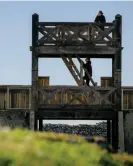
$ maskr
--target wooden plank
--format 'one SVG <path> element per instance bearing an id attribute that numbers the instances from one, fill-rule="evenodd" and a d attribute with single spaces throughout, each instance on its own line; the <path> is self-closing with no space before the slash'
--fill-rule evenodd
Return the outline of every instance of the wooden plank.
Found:
<path id="1" fill-rule="evenodd" d="M 48 86 L 50 85 L 49 78 L 49 76 L 40 76 L 39 75 L 38 80 L 39 87 Z"/>
<path id="2" fill-rule="evenodd" d="M 49 76 L 39 76 L 38 79 L 38 87 L 43 87 L 51 85 L 50 84 Z M 45 98 L 45 94 L 38 93 L 38 100 L 39 102 L 43 102 L 44 98 Z M 47 102 L 50 103 L 50 101 Z"/>
<path id="3" fill-rule="evenodd" d="M 99 47 L 97 46 L 91 47 L 87 46 L 89 47 L 82 46 L 78 47 L 80 46 L 68 46 L 60 47 L 54 46 L 50 45 L 52 46 L 39 46 L 39 57 L 44 54 L 47 54 L 47 58 L 49 55 L 53 55 L 68 54 L 75 54 L 79 55 L 82 54 L 89 55 L 93 55 L 94 58 L 96 54 L 97 55 L 101 56 L 100 55 L 102 54 L 107 55 L 114 55 L 116 50 L 117 49 L 109 47 L 103 46 Z"/>
<path id="4" fill-rule="evenodd" d="M 111 120 L 115 118 L 116 114 L 114 111 L 110 110 L 107 111 L 105 110 L 96 111 L 92 110 L 83 110 L 75 111 L 77 110 L 71 111 L 72 110 L 66 111 L 56 110 L 50 111 L 44 110 L 46 111 L 42 110 L 38 110 L 36 113 L 37 118 L 40 119 L 38 118 L 49 119 L 55 119 L 59 120 L 60 118 L 60 120 L 67 119 L 85 120 L 85 119 L 88 120 Z"/>
<path id="5" fill-rule="evenodd" d="M 5 98 L 6 92 L 3 90 L 1 90 L 0 93 L 0 110 L 4 110 L 6 106 L 6 104 L 5 101 L 6 103 Z"/>
<path id="6" fill-rule="evenodd" d="M 78 85 L 80 85 L 80 81 L 73 68 L 72 69 L 72 65 L 67 59 L 67 57 L 66 57 L 62 54 L 60 55 L 63 61 L 67 67 L 73 77 Z"/>
<path id="7" fill-rule="evenodd" d="M 101 86 L 104 87 L 112 87 L 112 77 L 101 77 Z M 112 101 L 113 96 L 111 95 L 107 98 L 111 101 Z"/>
<path id="8" fill-rule="evenodd" d="M 103 105 L 96 104 L 92 105 L 84 104 L 66 104 L 64 108 L 64 105 L 60 104 L 38 104 L 38 109 L 50 110 L 53 109 L 51 110 L 56 110 L 57 112 L 57 109 L 61 109 L 62 111 L 69 110 L 74 110 L 72 111 L 78 110 L 82 110 L 80 109 L 85 110 L 90 110 L 88 109 L 93 110 L 99 110 L 106 109 L 107 112 L 109 109 L 113 109 L 115 112 L 115 106 L 116 106 L 115 104 Z"/>
<path id="9" fill-rule="evenodd" d="M 112 85 L 112 77 L 101 77 L 101 86 L 104 87 L 111 87 Z"/>
<path id="10" fill-rule="evenodd" d="M 98 91 L 108 91 L 113 89 L 117 89 L 113 87 L 103 87 L 99 86 L 95 87 L 91 86 L 87 87 L 89 86 L 78 86 L 64 85 L 52 85 L 50 86 L 46 86 L 38 89 L 38 90 L 43 91 L 49 92 L 59 89 L 64 89 L 68 91 L 70 90 L 71 91 L 75 91 L 76 89 L 77 92 L 81 92 L 79 91 L 84 92 L 85 90 L 85 92 L 89 91 L 88 92 L 92 89 Z"/>
<path id="11" fill-rule="evenodd" d="M 101 25 L 100 24 L 92 22 L 39 22 L 39 25 L 44 26 L 51 26 L 64 25 L 78 26 L 83 26 L 88 25 L 89 27 L 89 24 L 97 26 Z M 114 25 L 113 22 L 108 22 L 103 25 L 105 26 L 113 26 Z"/>

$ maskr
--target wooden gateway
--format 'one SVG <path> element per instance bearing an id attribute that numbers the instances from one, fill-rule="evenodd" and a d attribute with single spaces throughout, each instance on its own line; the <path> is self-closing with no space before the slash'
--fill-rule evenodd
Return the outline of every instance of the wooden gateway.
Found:
<path id="1" fill-rule="evenodd" d="M 99 28 L 99 24 L 92 22 L 89 23 L 85 22 L 39 22 L 39 14 L 32 14 L 32 46 L 29 48 L 32 53 L 32 74 L 31 97 L 30 124 L 30 129 L 37 130 L 37 121 L 39 118 L 39 130 L 42 130 L 42 119 L 92 119 L 111 120 L 112 130 L 111 135 L 112 139 L 112 144 L 115 149 L 118 149 L 118 143 L 123 148 L 123 141 L 119 140 L 119 132 L 123 130 L 117 126 L 119 126 L 119 115 L 122 115 L 121 100 L 121 59 L 122 45 L 121 41 L 122 19 L 121 15 L 116 15 L 114 21 L 109 23 L 104 23 L 104 32 Z M 75 80 L 78 86 L 59 86 L 44 86 L 42 87 L 38 85 L 38 58 L 61 58 Z M 82 86 L 83 82 L 82 78 L 83 74 L 83 70 L 81 58 L 88 57 L 93 58 L 108 58 L 112 59 L 112 82 L 109 87 L 96 86 L 95 81 L 91 78 L 92 86 Z M 77 58 L 81 66 L 81 70 L 79 71 L 74 62 L 72 58 Z M 43 36 L 39 38 L 39 33 Z M 122 132 L 120 137 L 123 137 Z M 78 100 L 75 103 L 74 100 Z M 40 97 L 42 94 L 42 98 Z"/>

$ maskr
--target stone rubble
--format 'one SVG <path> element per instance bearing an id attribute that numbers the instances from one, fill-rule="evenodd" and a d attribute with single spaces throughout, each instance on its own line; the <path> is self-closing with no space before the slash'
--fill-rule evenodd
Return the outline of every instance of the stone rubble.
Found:
<path id="1" fill-rule="evenodd" d="M 106 140 L 107 136 L 107 123 L 105 122 L 101 122 L 99 123 L 95 124 L 97 125 L 72 125 L 56 124 L 44 124 L 43 129 L 45 131 L 60 133 L 75 134 L 85 136 L 103 136 Z"/>

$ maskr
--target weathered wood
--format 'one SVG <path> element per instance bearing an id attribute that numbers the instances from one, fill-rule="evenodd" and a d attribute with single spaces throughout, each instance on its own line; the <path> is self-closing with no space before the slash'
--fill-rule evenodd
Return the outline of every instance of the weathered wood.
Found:
<path id="1" fill-rule="evenodd" d="M 62 104 L 38 104 L 38 109 L 43 109 L 48 110 L 46 109 L 51 110 L 51 109 L 54 110 L 54 108 L 57 112 L 57 109 L 61 109 L 63 111 L 67 110 L 71 110 L 71 112 L 73 108 L 73 111 L 80 110 L 80 109 L 87 110 L 87 109 L 96 110 L 96 109 L 99 110 L 106 109 L 106 110 L 110 109 L 114 109 L 114 110 L 116 109 L 116 105 L 114 104 L 110 105 L 112 104 L 106 105 L 105 105 L 93 104 L 95 105 L 91 104 L 92 105 L 84 104 L 64 104 L 66 105 Z"/>
<path id="2" fill-rule="evenodd" d="M 118 50 L 115 55 L 114 60 L 114 87 L 116 87 L 115 100 L 116 105 L 117 107 L 116 106 L 117 111 L 121 111 L 122 107 L 121 109 L 121 66 L 122 60 L 121 56 L 122 56 L 121 50 Z M 121 15 L 116 15 L 115 20 L 115 29 L 114 38 L 116 39 L 117 43 L 115 46 L 118 48 L 119 47 L 121 47 L 122 43 L 121 37 L 122 35 L 122 26 L 121 22 L 122 24 L 122 19 Z M 118 150 L 119 138 L 119 134 L 121 134 L 121 137 L 124 137 L 124 133 L 120 133 L 120 131 L 124 131 L 123 129 L 123 125 L 121 125 L 121 130 L 119 130 L 118 126 L 120 122 L 118 122 L 118 113 L 116 117 L 116 118 L 113 122 L 113 127 L 112 131 L 114 129 L 112 138 L 113 142 L 112 143 L 114 147 L 114 148 Z M 119 145 L 122 147 L 124 147 L 124 145 Z"/>
<path id="3" fill-rule="evenodd" d="M 116 115 L 116 113 L 114 111 L 110 110 L 103 110 L 105 109 L 100 110 L 96 111 L 98 110 L 86 110 L 82 109 L 77 111 L 69 110 L 64 111 L 60 110 L 47 110 L 49 111 L 45 110 L 38 110 L 38 112 L 36 112 L 36 116 L 39 118 L 48 119 L 65 120 L 69 119 L 70 121 L 70 119 L 77 120 L 107 120 L 114 119 Z"/>
<path id="4" fill-rule="evenodd" d="M 86 84 L 83 78 L 83 67 L 80 63 L 80 85 L 86 85 Z"/>
<path id="5" fill-rule="evenodd" d="M 74 25 L 81 26 L 87 26 L 85 25 L 89 26 L 89 24 L 97 26 L 101 25 L 99 23 L 89 22 L 39 22 L 39 25 L 44 26 L 52 26 L 63 25 L 67 25 L 76 26 Z M 102 25 L 106 26 L 113 26 L 114 25 L 113 22 L 108 22 Z"/>
<path id="6" fill-rule="evenodd" d="M 56 23 L 52 22 L 38 22 L 34 20 L 34 31 L 32 34 L 33 39 L 31 48 L 32 54 L 32 92 L 31 113 L 35 112 L 31 124 L 35 126 L 35 122 L 34 119 L 72 119 L 111 120 L 113 119 L 112 128 L 113 141 L 113 145 L 117 150 L 118 146 L 118 113 L 121 109 L 121 47 L 121 18 L 117 16 L 114 22 L 104 24 L 104 32 L 99 28 L 101 24 L 93 23 L 69 23 L 71 22 L 64 23 L 60 22 Z M 60 54 L 64 56 L 63 58 L 66 65 L 78 84 L 81 79 L 82 75 L 74 65 L 72 58 L 77 58 L 76 55 L 77 55 L 81 58 L 85 58 L 87 55 L 91 58 L 113 58 L 113 67 L 112 71 L 114 79 L 111 79 L 114 81 L 112 87 L 104 87 L 70 86 L 55 86 L 45 87 L 38 89 L 37 83 L 38 75 L 38 58 L 61 58 Z M 54 98 L 53 90 L 57 93 L 61 93 L 61 99 L 60 103 L 52 104 L 45 104 L 50 98 Z M 45 101 L 42 103 L 37 102 L 38 98 L 38 94 L 39 90 L 45 97 Z M 71 93 L 73 97 L 73 99 L 67 102 L 64 100 L 65 94 L 68 94 Z M 81 94 L 84 94 L 87 99 L 85 104 L 80 99 Z M 79 100 L 81 104 L 70 104 L 74 99 Z M 38 32 L 39 32 L 44 36 L 38 39 Z M 113 95 L 113 102 L 109 99 L 108 99 L 110 95 Z M 34 15 L 34 19 L 38 17 L 38 15 Z M 67 57 L 69 55 L 72 57 Z"/>
<path id="7" fill-rule="evenodd" d="M 81 74 L 77 68 L 70 55 L 66 55 L 68 56 L 66 57 L 63 55 L 59 55 L 63 58 L 62 59 L 66 65 L 68 69 L 77 83 L 79 85 L 83 85 L 83 81 L 85 83 L 83 79 L 83 74 L 81 77 Z"/>
<path id="8" fill-rule="evenodd" d="M 68 55 L 69 62 L 75 70 L 78 76 L 80 77 L 80 73 L 72 59 L 70 55 Z"/>
<path id="9" fill-rule="evenodd" d="M 46 26 L 39 24 L 38 27 L 38 31 L 43 35 L 38 41 L 39 46 L 42 46 L 46 44 L 51 45 L 49 44 L 54 44 L 58 46 L 63 46 L 67 45 L 68 46 L 73 45 L 78 46 L 76 45 L 83 46 L 91 44 L 89 43 L 98 44 L 104 44 L 108 46 L 111 46 L 116 43 L 116 40 L 108 35 L 111 33 L 113 33 L 114 29 L 114 25 L 112 26 L 108 26 L 108 28 L 104 28 L 104 31 L 101 31 L 99 27 L 101 24 L 93 23 L 95 24 L 87 24 L 83 25 L 79 23 L 79 24 L 72 25 L 70 24 L 62 24 L 54 26 L 50 26 L 44 25 Z M 105 40 L 104 37 L 105 37 L 110 41 Z M 102 24 L 104 26 L 104 27 L 106 26 Z M 98 31 L 98 36 L 97 34 Z"/>
<path id="10" fill-rule="evenodd" d="M 39 104 L 46 104 L 44 103 L 48 102 L 48 100 L 53 98 L 54 101 L 54 98 L 55 94 L 58 94 L 58 92 L 61 92 L 63 96 L 67 93 L 67 94 L 71 93 L 73 97 L 70 101 L 69 103 L 64 103 L 64 102 L 62 99 L 61 102 L 62 104 L 69 104 L 75 100 L 77 99 L 80 103 L 85 104 L 86 104 L 86 101 L 85 103 L 81 100 L 79 96 L 82 96 L 83 92 L 84 94 L 87 98 L 89 98 L 89 99 L 88 101 L 87 99 L 87 104 L 92 105 L 98 105 L 96 104 L 102 105 L 113 104 L 107 99 L 113 92 L 114 94 L 115 88 L 109 87 L 105 88 L 101 87 L 102 90 L 103 88 L 104 92 L 106 88 L 106 92 L 103 96 L 100 91 L 97 90 L 100 88 L 87 87 L 86 89 L 86 86 L 74 87 L 69 86 L 65 88 L 64 86 L 59 87 L 57 86 L 54 87 L 54 89 L 51 86 L 47 88 L 45 87 L 41 89 L 39 89 L 37 90 L 43 94 L 44 93 L 43 91 L 47 92 L 48 94 L 45 95 L 46 99 L 41 102 L 43 103 L 40 103 L 38 100 Z M 52 94 L 50 94 L 51 92 L 50 88 L 51 89 L 52 89 Z M 54 93 L 53 91 L 54 90 Z M 89 96 L 88 95 L 89 93 Z"/>
<path id="11" fill-rule="evenodd" d="M 36 110 L 37 112 L 37 104 L 36 106 L 37 102 L 38 94 L 37 88 L 38 90 L 38 56 L 37 58 L 38 53 L 36 49 L 37 45 L 38 37 L 38 28 L 39 16 L 37 14 L 33 14 L 32 17 L 32 48 L 33 46 L 32 55 L 32 80 L 31 95 L 31 107 L 30 122 L 30 129 L 32 130 L 36 129 L 36 118 L 34 114 Z"/>
<path id="12" fill-rule="evenodd" d="M 43 131 L 43 119 L 41 119 L 43 118 L 39 119 L 39 131 Z"/>
<path id="13" fill-rule="evenodd" d="M 85 104 L 84 101 L 83 102 L 80 98 L 82 94 L 80 93 L 74 94 L 70 92 L 67 93 L 72 95 L 72 98 L 69 102 L 70 105 L 74 100 L 78 100 L 80 103 Z"/>
<path id="14" fill-rule="evenodd" d="M 72 75 L 78 85 L 80 85 L 80 81 L 74 70 L 75 69 L 73 69 L 71 64 L 63 54 L 60 55 L 65 64 Z"/>
<path id="15" fill-rule="evenodd" d="M 116 42 L 113 38 L 112 39 L 109 35 L 112 31 L 113 30 L 115 29 L 115 26 L 111 27 L 109 27 L 109 28 L 103 31 L 98 27 L 97 26 L 98 30 L 99 35 L 94 39 L 97 41 L 101 39 L 102 38 L 107 38 L 110 42 L 114 43 L 113 42 L 117 43 Z"/>
<path id="16" fill-rule="evenodd" d="M 50 86 L 40 87 L 38 90 L 42 91 L 41 90 L 52 92 L 51 91 L 59 89 L 66 89 L 67 91 L 72 90 L 70 91 L 75 90 L 78 92 L 80 91 L 84 91 L 84 90 L 89 92 L 92 88 L 93 89 L 97 91 L 105 91 L 114 90 L 117 88 L 111 87 L 107 87 L 95 86 L 97 87 L 89 86 L 90 87 L 86 86 L 80 86 L 66 85 L 52 85 Z"/>
<path id="17" fill-rule="evenodd" d="M 107 138 L 109 145 L 111 142 L 111 121 L 109 120 L 107 120 Z"/>
<path id="18" fill-rule="evenodd" d="M 83 65 L 84 64 L 82 60 L 81 60 L 79 56 L 77 56 L 77 58 L 79 62 L 83 67 L 83 68 L 90 80 L 93 86 L 96 86 L 95 83 L 87 70 Z"/>
<path id="19" fill-rule="evenodd" d="M 73 56 L 70 57 L 75 57 L 76 59 L 76 56 L 75 55 L 81 55 L 85 58 L 87 54 L 90 58 L 99 58 L 97 57 L 101 58 L 103 57 L 104 58 L 108 58 L 114 56 L 114 55 L 116 51 L 116 49 L 114 48 L 109 47 L 105 46 L 93 46 L 89 47 L 89 45 L 87 46 L 67 46 L 61 47 L 50 45 L 49 46 L 45 45 L 46 46 L 39 46 L 39 50 L 38 55 L 40 57 L 60 57 L 61 54 L 70 54 Z M 74 55 L 72 54 L 76 54 Z"/>
<path id="20" fill-rule="evenodd" d="M 48 100 L 52 99 L 54 102 L 55 98 L 54 100 L 55 95 L 59 92 L 61 92 L 61 89 L 58 89 L 53 92 L 51 93 L 53 94 L 49 93 L 46 97 L 47 98 L 43 100 L 43 104 L 45 104 Z"/>

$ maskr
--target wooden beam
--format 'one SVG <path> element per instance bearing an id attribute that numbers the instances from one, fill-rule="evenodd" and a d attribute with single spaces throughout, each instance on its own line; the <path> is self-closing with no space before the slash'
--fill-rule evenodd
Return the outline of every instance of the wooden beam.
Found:
<path id="1" fill-rule="evenodd" d="M 46 105 L 42 104 L 38 104 L 38 109 L 44 109 L 48 110 L 46 109 L 50 110 L 53 109 L 51 110 L 61 109 L 63 111 L 71 109 L 70 110 L 74 109 L 72 110 L 75 110 L 73 111 L 82 109 L 85 110 L 89 110 L 89 109 L 93 110 L 97 110 L 108 109 L 106 110 L 111 109 L 115 109 L 116 105 L 114 104 L 105 105 L 101 105 L 97 104 L 98 105 L 94 104 L 95 105 L 91 104 L 92 105 L 84 104 L 64 104 L 66 105 L 62 104 L 44 104 Z"/>
<path id="2" fill-rule="evenodd" d="M 87 46 L 60 46 L 61 47 L 51 45 L 47 46 L 46 45 L 44 46 L 39 46 L 39 50 L 38 54 L 40 54 L 37 56 L 42 57 L 50 57 L 50 56 L 54 57 L 54 55 L 56 55 L 60 56 L 62 54 L 74 54 L 81 55 L 84 57 L 86 57 L 86 55 L 93 55 L 92 57 L 94 58 L 99 56 L 100 58 L 102 54 L 103 56 L 104 54 L 104 58 L 106 58 L 106 54 L 108 58 L 108 55 L 113 56 L 115 54 L 116 50 L 117 49 L 105 46 L 101 46 L 103 45 L 99 46 L 89 47 L 89 45 Z M 75 55 L 74 57 L 76 57 Z M 83 55 L 84 54 L 84 56 Z"/>
<path id="3" fill-rule="evenodd" d="M 80 73 L 72 59 L 70 55 L 68 55 L 68 58 L 71 65 L 72 65 L 76 72 L 79 77 L 80 77 Z"/>
<path id="4" fill-rule="evenodd" d="M 101 25 L 100 24 L 92 22 L 39 22 L 39 25 L 44 26 L 53 26 L 62 25 L 66 25 L 77 26 L 75 25 L 80 26 L 86 26 L 87 25 L 88 27 L 89 24 L 97 26 Z M 113 22 L 108 22 L 103 25 L 105 26 L 113 26 L 114 25 Z"/>
<path id="5" fill-rule="evenodd" d="M 68 92 L 70 90 L 71 91 L 75 90 L 78 92 L 82 91 L 80 92 L 90 92 L 91 89 L 98 91 L 107 91 L 114 90 L 117 88 L 111 87 L 105 87 L 97 86 L 95 87 L 91 86 L 87 87 L 89 86 L 86 86 L 82 85 L 84 86 L 79 86 L 65 85 L 53 85 L 49 86 L 41 87 L 37 90 L 43 91 L 50 92 L 54 90 L 61 89 L 66 89 Z"/>
<path id="6" fill-rule="evenodd" d="M 35 111 L 37 111 L 37 107 L 35 106 L 37 106 L 38 90 L 37 91 L 38 87 L 38 53 L 36 48 L 38 44 L 37 44 L 39 33 L 38 34 L 38 29 L 39 15 L 35 14 L 33 14 L 32 17 L 32 49 L 33 47 L 32 54 L 32 78 L 31 95 L 31 105 L 30 122 L 30 129 L 32 130 L 36 130 L 36 120 L 37 122 L 35 115 Z"/>
<path id="7" fill-rule="evenodd" d="M 50 110 L 52 111 L 43 110 L 38 110 L 37 115 L 38 118 L 40 118 L 40 117 L 44 119 L 55 119 L 60 120 L 58 119 L 62 120 L 60 119 L 64 120 L 62 119 L 66 120 L 68 119 L 79 120 L 110 120 L 115 118 L 115 114 L 117 114 L 111 110 L 103 110 L 99 111 L 95 110 L 96 111 L 92 110 L 86 110 L 88 111 L 83 110 L 75 111 L 77 110 L 73 111 L 69 110 L 65 111 L 56 110 L 54 111 Z"/>

